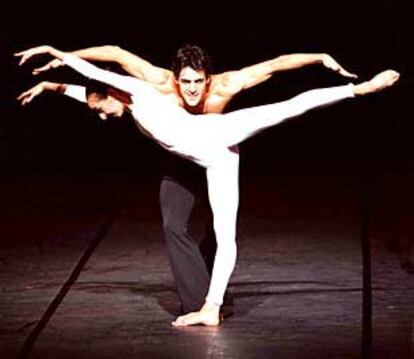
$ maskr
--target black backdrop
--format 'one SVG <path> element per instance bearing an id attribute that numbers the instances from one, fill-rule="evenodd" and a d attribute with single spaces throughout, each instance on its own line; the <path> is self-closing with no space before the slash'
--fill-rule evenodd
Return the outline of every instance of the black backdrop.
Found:
<path id="1" fill-rule="evenodd" d="M 12 52 L 41 44 L 49 44 L 67 51 L 84 47 L 109 44 L 119 45 L 160 66 L 168 67 L 174 50 L 188 41 L 205 47 L 214 57 L 217 72 L 238 68 L 284 54 L 299 52 L 327 52 L 363 80 L 386 68 L 394 68 L 403 74 L 399 86 L 386 93 L 337 105 L 331 108 L 313 112 L 249 140 L 242 146 L 244 166 L 262 172 L 277 171 L 280 167 L 350 169 L 373 166 L 382 170 L 403 170 L 411 167 L 412 150 L 410 109 L 413 85 L 413 72 L 411 68 L 412 49 L 410 31 L 412 21 L 405 2 L 387 0 L 374 2 L 272 2 L 266 3 L 250 2 L 242 5 L 219 3 L 132 3 L 92 3 L 16 4 L 3 13 L 1 29 L 1 80 L 0 160 L 4 170 L 39 168 L 45 170 L 59 168 L 122 168 L 157 171 L 160 150 L 141 135 L 132 123 L 126 120 L 103 123 L 83 106 L 71 100 L 51 95 L 44 96 L 25 108 L 21 108 L 14 99 L 19 93 L 42 79 L 60 80 L 74 82 L 83 80 L 67 69 L 51 72 L 39 78 L 30 76 L 30 68 L 46 60 L 35 61 L 19 69 Z M 345 84 L 346 80 L 317 66 L 297 71 L 279 74 L 266 83 L 236 96 L 229 109 L 283 100 L 302 91 L 315 87 Z"/>

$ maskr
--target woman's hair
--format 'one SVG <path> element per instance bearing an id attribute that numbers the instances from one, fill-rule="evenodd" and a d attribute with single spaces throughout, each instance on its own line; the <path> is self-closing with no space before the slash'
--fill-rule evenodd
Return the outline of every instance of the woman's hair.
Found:
<path id="1" fill-rule="evenodd" d="M 108 95 L 109 86 L 108 85 L 98 81 L 94 80 L 88 80 L 85 87 L 86 93 L 86 97 L 87 97 L 92 94 L 96 94 L 104 98 L 106 98 Z"/>

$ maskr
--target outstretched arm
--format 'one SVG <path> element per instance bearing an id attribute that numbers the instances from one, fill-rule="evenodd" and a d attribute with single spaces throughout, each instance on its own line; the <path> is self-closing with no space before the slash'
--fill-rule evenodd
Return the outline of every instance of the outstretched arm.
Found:
<path id="1" fill-rule="evenodd" d="M 72 98 L 81 102 L 86 102 L 85 87 L 77 85 L 68 84 L 60 83 L 56 83 L 45 81 L 43 81 L 26 91 L 20 94 L 16 99 L 21 102 L 22 105 L 25 105 L 31 102 L 34 98 L 38 96 L 44 92 L 53 92 L 67 96 Z"/>
<path id="2" fill-rule="evenodd" d="M 117 46 L 113 46 L 107 45 L 108 46 L 95 47 L 79 50 L 72 52 L 75 55 L 86 60 L 95 61 L 106 61 L 118 63 L 124 71 L 130 75 L 138 78 L 152 84 L 159 84 L 163 83 L 168 79 L 172 72 L 166 69 L 156 66 L 136 55 Z"/>
<path id="3" fill-rule="evenodd" d="M 283 55 L 271 60 L 249 66 L 237 71 L 231 71 L 217 76 L 221 76 L 221 84 L 231 92 L 236 93 L 242 90 L 250 88 L 259 84 L 269 79 L 276 72 L 298 69 L 308 65 L 321 64 L 325 67 L 345 77 L 356 78 L 357 76 L 347 71 L 328 54 L 292 54 L 290 55 Z"/>
<path id="4" fill-rule="evenodd" d="M 130 75 L 155 85 L 164 83 L 169 79 L 172 74 L 172 72 L 166 69 L 155 66 L 149 62 L 136 55 L 117 46 L 106 45 L 104 46 L 92 47 L 73 51 L 70 53 L 88 61 L 111 62 L 119 64 L 124 71 Z M 62 61 L 58 59 L 54 59 L 43 66 L 33 70 L 33 74 L 36 75 L 40 73 L 63 65 Z"/>
<path id="5" fill-rule="evenodd" d="M 120 75 L 112 72 L 101 69 L 74 55 L 66 53 L 46 45 L 37 47 L 24 51 L 15 54 L 15 56 L 21 57 L 19 64 L 21 65 L 33 56 L 41 54 L 48 54 L 58 59 L 86 77 L 105 83 L 128 93 L 133 94 L 139 86 L 144 86 L 143 82 L 133 77 Z"/>

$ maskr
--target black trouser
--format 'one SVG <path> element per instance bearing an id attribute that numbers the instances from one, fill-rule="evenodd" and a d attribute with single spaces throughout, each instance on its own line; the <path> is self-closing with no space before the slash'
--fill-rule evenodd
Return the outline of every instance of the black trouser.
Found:
<path id="1" fill-rule="evenodd" d="M 209 288 L 211 269 L 214 259 L 216 244 L 212 225 L 211 214 L 207 215 L 206 235 L 199 246 L 189 233 L 188 228 L 191 214 L 197 199 L 206 199 L 206 191 L 204 171 L 196 171 L 189 173 L 174 176 L 170 174 L 162 179 L 160 190 L 160 201 L 163 223 L 164 233 L 169 254 L 173 275 L 175 279 L 179 296 L 181 301 L 183 313 L 199 310 L 204 303 Z M 203 247 L 203 254 L 199 248 Z"/>

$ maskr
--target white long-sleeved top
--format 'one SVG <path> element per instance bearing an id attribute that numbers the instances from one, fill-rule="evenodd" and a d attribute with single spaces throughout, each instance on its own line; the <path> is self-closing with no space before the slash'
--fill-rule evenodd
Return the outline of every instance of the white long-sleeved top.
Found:
<path id="1" fill-rule="evenodd" d="M 288 118 L 297 116 L 311 109 L 336 102 L 353 96 L 352 84 L 345 86 L 314 90 L 303 93 L 290 100 L 268 105 L 245 109 L 225 114 L 214 114 L 192 115 L 161 94 L 149 84 L 134 77 L 125 76 L 101 69 L 71 54 L 65 54 L 63 61 L 68 65 L 87 77 L 102 82 L 129 93 L 132 99 L 132 103 L 129 107 L 133 116 L 142 132 L 153 139 L 166 149 L 206 167 L 213 165 L 224 151 L 263 130 L 278 124 Z"/>

